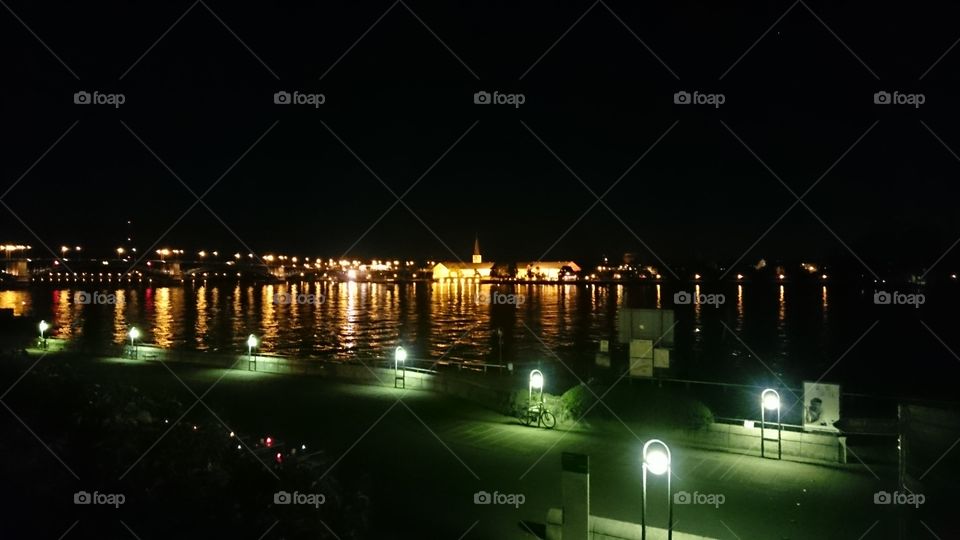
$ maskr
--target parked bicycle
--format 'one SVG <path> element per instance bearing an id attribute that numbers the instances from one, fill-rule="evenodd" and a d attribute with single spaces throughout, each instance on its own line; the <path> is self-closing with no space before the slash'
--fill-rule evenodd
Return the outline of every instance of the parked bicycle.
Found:
<path id="1" fill-rule="evenodd" d="M 531 426 L 535 425 L 539 427 L 544 427 L 548 429 L 553 429 L 556 425 L 556 417 L 546 408 L 544 403 L 539 403 L 530 406 L 522 416 L 522 420 L 525 425 Z"/>

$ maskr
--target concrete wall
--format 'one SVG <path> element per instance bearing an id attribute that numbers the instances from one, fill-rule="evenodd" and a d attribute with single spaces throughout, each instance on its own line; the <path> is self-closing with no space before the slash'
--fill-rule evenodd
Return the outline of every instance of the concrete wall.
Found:
<path id="1" fill-rule="evenodd" d="M 760 427 L 749 428 L 739 425 L 720 424 L 714 423 L 700 429 L 678 431 L 674 437 L 674 441 L 688 446 L 744 452 L 756 456 L 760 455 Z M 842 438 L 832 434 L 810 433 L 791 431 L 782 431 L 782 453 L 784 459 L 798 458 L 802 460 L 808 460 L 833 463 L 846 463 L 846 453 Z M 767 456 L 776 456 L 777 442 L 767 440 L 766 445 Z M 767 438 L 776 438 L 776 430 L 765 430 Z"/>
<path id="2" fill-rule="evenodd" d="M 637 523 L 627 522 L 590 515 L 590 532 L 587 540 L 642 540 L 641 526 Z M 547 512 L 546 527 L 546 540 L 562 540 L 563 509 L 558 508 L 552 508 Z M 647 540 L 667 540 L 667 531 L 664 529 L 647 526 Z M 713 540 L 711 538 L 679 532 L 675 530 L 672 537 L 676 540 Z"/>

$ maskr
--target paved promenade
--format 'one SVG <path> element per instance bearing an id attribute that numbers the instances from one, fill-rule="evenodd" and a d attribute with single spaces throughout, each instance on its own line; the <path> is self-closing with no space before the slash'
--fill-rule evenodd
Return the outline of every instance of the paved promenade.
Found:
<path id="1" fill-rule="evenodd" d="M 625 426 L 617 422 L 592 426 L 591 430 L 547 430 L 525 427 L 513 419 L 471 403 L 432 392 L 351 384 L 315 377 L 289 376 L 170 364 L 175 375 L 157 362 L 104 359 L 89 362 L 90 375 L 101 380 L 116 379 L 145 388 L 160 386 L 166 391 L 181 393 L 185 404 L 194 401 L 177 377 L 200 395 L 215 384 L 203 401 L 236 430 L 251 434 L 270 433 L 327 450 L 332 461 L 345 472 L 368 471 L 374 483 L 375 526 L 383 532 L 378 538 L 405 538 L 412 531 L 422 532 L 425 538 L 531 539 L 542 533 L 548 508 L 560 506 L 560 454 L 567 451 L 588 454 L 591 460 L 592 514 L 627 521 L 639 521 L 641 474 L 639 455 L 642 442 L 653 435 L 638 425 Z M 894 489 L 893 471 L 857 465 L 829 466 L 763 459 L 738 454 L 689 449 L 674 445 L 674 489 L 703 504 L 675 505 L 675 529 L 688 533 L 723 539 L 897 538 L 898 520 L 905 515 L 906 538 L 951 537 L 951 522 L 927 508 L 916 510 L 874 504 L 874 492 Z M 666 524 L 664 486 L 656 480 L 651 484 L 650 523 Z M 474 504 L 476 492 L 494 493 L 516 504 Z M 195 414 L 210 414 L 198 407 Z"/>

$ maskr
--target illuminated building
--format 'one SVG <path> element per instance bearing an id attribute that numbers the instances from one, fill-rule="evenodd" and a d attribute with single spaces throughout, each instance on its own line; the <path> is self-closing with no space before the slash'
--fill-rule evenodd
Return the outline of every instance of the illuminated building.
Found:
<path id="1" fill-rule="evenodd" d="M 433 280 L 457 279 L 461 278 L 474 279 L 480 279 L 489 278 L 494 264 L 489 262 L 484 263 L 481 255 L 478 238 L 475 240 L 471 263 L 446 261 L 436 263 L 433 268 Z"/>
<path id="2" fill-rule="evenodd" d="M 580 272 L 581 268 L 573 261 L 533 261 L 531 262 L 519 262 L 516 264 L 517 272 L 517 279 L 556 281 L 567 275 L 572 275 Z"/>

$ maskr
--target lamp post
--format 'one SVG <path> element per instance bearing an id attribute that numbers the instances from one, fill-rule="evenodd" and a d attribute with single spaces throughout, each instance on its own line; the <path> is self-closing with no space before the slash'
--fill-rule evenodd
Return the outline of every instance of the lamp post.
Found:
<path id="1" fill-rule="evenodd" d="M 46 340 L 44 336 L 45 331 L 49 328 L 48 324 L 45 320 L 41 320 L 38 325 L 40 336 L 41 348 L 46 349 Z"/>
<path id="2" fill-rule="evenodd" d="M 139 330 L 135 326 L 130 328 L 128 336 L 129 335 L 131 343 L 132 353 L 131 353 L 133 358 L 138 358 L 138 350 L 136 345 L 136 341 L 140 335 Z"/>
<path id="3" fill-rule="evenodd" d="M 642 449 L 642 497 L 641 520 L 641 540 L 646 540 L 646 521 L 647 477 L 648 472 L 658 476 L 666 473 L 667 479 L 668 525 L 668 540 L 672 540 L 673 510 L 673 502 L 671 478 L 672 474 L 672 462 L 671 453 L 667 445 L 659 439 L 651 439 L 645 443 Z M 653 444 L 658 448 L 650 449 Z"/>
<path id="4" fill-rule="evenodd" d="M 248 370 L 252 368 L 255 369 L 256 367 L 256 360 L 253 354 L 253 349 L 258 346 L 258 341 L 254 334 L 250 334 L 247 339 L 246 343 L 248 347 Z"/>
<path id="5" fill-rule="evenodd" d="M 537 403 L 543 403 L 543 396 L 544 378 L 542 372 L 535 369 L 530 372 L 529 378 L 528 395 L 528 405 L 533 404 L 533 391 L 537 390 L 539 395 L 538 396 Z"/>
<path id="6" fill-rule="evenodd" d="M 407 354 L 405 350 L 401 345 L 395 348 L 395 388 L 401 388 L 405 389 L 405 361 L 407 357 Z"/>
<path id="7" fill-rule="evenodd" d="M 766 416 L 768 410 L 776 410 L 777 438 L 778 450 L 777 459 L 782 459 L 782 434 L 781 411 L 781 406 L 779 393 L 776 390 L 767 388 L 761 394 L 761 457 L 765 457 L 765 443 L 766 439 L 765 434 L 766 425 L 767 421 Z"/>

